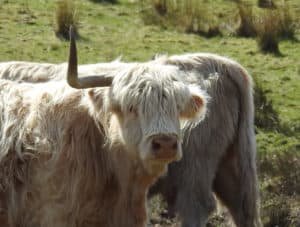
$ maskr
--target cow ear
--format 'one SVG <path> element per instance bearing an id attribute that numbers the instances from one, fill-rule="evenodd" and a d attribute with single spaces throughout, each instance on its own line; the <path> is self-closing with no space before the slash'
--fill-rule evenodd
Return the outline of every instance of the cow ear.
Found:
<path id="1" fill-rule="evenodd" d="M 204 116 L 206 112 L 207 97 L 205 95 L 199 94 L 192 94 L 190 99 L 185 106 L 185 108 L 181 111 L 180 116 L 182 118 L 186 119 L 190 119 L 201 120 Z"/>

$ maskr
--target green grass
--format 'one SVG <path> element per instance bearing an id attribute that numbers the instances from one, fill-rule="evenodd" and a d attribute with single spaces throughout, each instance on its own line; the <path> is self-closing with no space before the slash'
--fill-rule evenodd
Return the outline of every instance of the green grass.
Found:
<path id="1" fill-rule="evenodd" d="M 275 222 L 271 214 L 281 200 L 294 201 L 295 197 L 299 199 L 299 191 L 293 182 L 299 177 L 300 160 L 299 156 L 300 150 L 300 41 L 284 40 L 279 43 L 279 48 L 282 56 L 261 53 L 258 48 L 255 39 L 234 37 L 229 35 L 219 36 L 210 39 L 194 34 L 186 34 L 172 28 L 166 29 L 161 26 L 144 24 L 141 14 L 142 9 L 140 4 L 133 4 L 126 0 L 120 0 L 118 4 L 100 3 L 85 0 L 75 1 L 79 23 L 80 38 L 78 42 L 79 56 L 79 63 L 93 63 L 103 61 L 110 61 L 122 55 L 124 61 L 147 61 L 157 53 L 180 54 L 188 52 L 214 52 L 235 59 L 248 69 L 255 80 L 263 97 L 258 100 L 257 105 L 258 117 L 263 121 L 269 121 L 266 128 L 263 123 L 257 130 L 258 152 L 258 161 L 262 193 L 264 222 L 270 226 Z M 62 41 L 55 36 L 55 1 L 11 0 L 0 0 L 0 61 L 18 60 L 59 63 L 67 60 L 68 42 Z M 218 0 L 212 5 L 207 5 L 209 10 L 214 9 L 218 10 L 224 14 L 217 14 L 218 18 L 230 19 L 233 3 L 229 1 Z M 300 22 L 300 4 L 298 0 L 289 0 L 290 4 L 297 14 Z M 289 217 L 293 216 L 293 212 L 300 210 L 300 204 L 291 202 L 292 206 L 289 212 Z M 286 192 L 292 190 L 293 195 L 274 190 L 284 184 Z M 299 24 L 295 36 L 300 40 Z"/>

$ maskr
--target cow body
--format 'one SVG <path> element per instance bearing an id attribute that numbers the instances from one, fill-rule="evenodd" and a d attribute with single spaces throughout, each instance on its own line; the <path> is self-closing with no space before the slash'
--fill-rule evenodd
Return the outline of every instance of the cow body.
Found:
<path id="1" fill-rule="evenodd" d="M 145 226 L 147 217 L 146 212 L 146 196 L 148 189 L 159 176 L 166 171 L 167 164 L 181 158 L 181 146 L 180 119 L 200 121 L 205 114 L 206 97 L 199 87 L 191 86 L 180 80 L 178 66 L 163 66 L 144 63 L 146 64 L 130 64 L 120 69 L 118 65 L 104 74 L 113 77 L 112 86 L 100 88 L 72 89 L 61 77 L 61 70 L 55 71 L 53 78 L 50 73 L 35 74 L 10 74 L 0 80 L 1 101 L 0 114 L 0 219 L 4 226 L 39 227 L 103 226 L 107 227 L 114 226 L 126 227 Z M 58 67 L 66 67 L 63 65 L 41 65 L 49 70 Z"/>
<path id="2" fill-rule="evenodd" d="M 11 61 L 7 62 L 0 62 L 0 78 L 15 81 L 22 82 L 39 83 L 46 82 L 50 80 L 65 80 L 66 75 L 68 66 L 67 63 L 56 64 L 46 63 L 28 62 L 24 61 Z M 134 63 L 124 63 L 117 60 L 109 63 L 87 64 L 78 66 L 78 72 L 79 76 L 104 74 L 106 72 L 118 71 L 120 69 L 133 64 Z"/>
<path id="3" fill-rule="evenodd" d="M 204 121 L 199 124 L 185 135 L 183 147 L 183 159 L 179 162 L 173 163 L 169 166 L 167 175 L 158 181 L 156 185 L 150 190 L 152 194 L 161 193 L 168 203 L 168 209 L 170 216 L 179 213 L 182 220 L 182 227 L 204 227 L 209 216 L 215 208 L 214 193 L 229 210 L 237 227 L 250 227 L 261 226 L 258 208 L 258 189 L 255 160 L 256 154 L 256 148 L 254 130 L 254 112 L 252 92 L 252 79 L 241 65 L 231 60 L 215 55 L 214 54 L 188 54 L 179 56 L 161 57 L 156 59 L 157 63 L 169 65 L 178 65 L 185 74 L 185 79 L 198 84 L 211 98 L 208 107 L 208 113 Z"/>
<path id="4" fill-rule="evenodd" d="M 5 81 L 1 81 L 1 118 L 1 152 L 0 173 L 1 197 L 0 202 L 2 223 L 7 223 L 7 226 L 83 226 L 143 226 L 145 221 L 145 202 L 143 198 L 147 186 L 154 178 L 145 174 L 140 170 L 132 171 L 136 168 L 133 162 L 123 149 L 115 144 L 104 146 L 105 140 L 101 122 L 95 119 L 89 108 L 81 103 L 85 98 L 89 103 L 89 97 L 87 92 L 67 88 L 56 83 L 46 83 L 40 86 L 24 84 L 18 85 Z M 144 177 L 149 181 L 145 185 L 137 177 Z M 41 92 L 50 86 L 54 89 L 50 92 Z M 141 176 L 137 176 L 140 171 Z"/>

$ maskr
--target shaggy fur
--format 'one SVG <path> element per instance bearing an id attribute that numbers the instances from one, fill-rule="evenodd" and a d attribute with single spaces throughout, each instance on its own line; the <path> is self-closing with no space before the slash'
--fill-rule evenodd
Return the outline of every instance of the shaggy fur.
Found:
<path id="1" fill-rule="evenodd" d="M 198 87 L 188 85 L 180 81 L 180 72 L 178 67 L 147 64 L 132 64 L 119 71 L 114 68 L 115 79 L 111 88 L 98 88 L 79 90 L 71 88 L 56 75 L 41 76 L 46 80 L 40 80 L 36 77 L 23 74 L 23 76 L 10 74 L 9 80 L 0 80 L 0 214 L 1 226 L 39 227 L 98 226 L 118 226 L 122 227 L 145 226 L 147 214 L 145 205 L 147 189 L 165 170 L 167 164 L 181 157 L 181 146 L 178 146 L 177 155 L 167 160 L 156 160 L 150 145 L 152 136 L 173 134 L 180 142 L 180 118 L 188 118 L 197 123 L 205 112 L 206 98 Z M 53 64 L 48 70 L 56 68 Z"/>
<path id="2" fill-rule="evenodd" d="M 65 63 L 58 64 L 42 63 L 33 62 L 15 61 L 9 61 L 0 63 L 0 78 L 21 82 L 29 82 L 34 83 L 45 82 L 51 80 L 64 80 L 66 76 L 67 70 L 67 64 Z M 79 76 L 92 75 L 99 75 L 103 74 L 107 71 L 111 72 L 114 71 L 118 72 L 122 68 L 125 66 L 133 65 L 128 63 L 122 63 L 118 59 L 110 63 L 88 64 L 79 66 L 78 71 Z"/>
<path id="3" fill-rule="evenodd" d="M 261 226 L 260 222 L 258 204 L 259 200 L 255 160 L 256 156 L 256 149 L 254 129 L 254 112 L 252 92 L 252 82 L 251 78 L 244 68 L 234 61 L 216 55 L 202 53 L 204 54 L 190 54 L 169 57 L 165 56 L 159 57 L 155 60 L 158 64 L 179 66 L 184 73 L 185 80 L 192 84 L 197 84 L 212 98 L 207 107 L 208 113 L 204 121 L 199 124 L 185 135 L 183 147 L 184 152 L 182 161 L 170 164 L 167 175 L 160 180 L 151 190 L 151 194 L 161 193 L 167 201 L 170 214 L 178 212 L 182 220 L 182 227 L 204 227 L 208 217 L 215 208 L 214 192 L 230 212 L 237 227 L 254 227 Z"/>

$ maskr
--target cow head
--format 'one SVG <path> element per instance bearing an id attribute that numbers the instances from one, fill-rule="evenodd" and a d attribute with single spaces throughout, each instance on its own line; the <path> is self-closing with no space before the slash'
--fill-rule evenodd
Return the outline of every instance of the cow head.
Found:
<path id="1" fill-rule="evenodd" d="M 182 78 L 181 71 L 175 66 L 150 63 L 130 64 L 112 75 L 101 75 L 78 78 L 77 67 L 77 57 L 75 41 L 71 33 L 71 38 L 70 53 L 68 71 L 68 81 L 69 85 L 75 88 L 85 88 L 109 86 L 108 105 L 112 113 L 112 117 L 116 119 L 118 132 L 123 144 L 141 160 L 145 168 L 150 172 L 160 172 L 164 170 L 167 163 L 175 160 L 179 160 L 182 156 L 181 143 L 181 121 L 193 121 L 198 122 L 205 115 L 206 100 L 206 96 L 198 87 L 184 83 L 180 78 Z"/>

